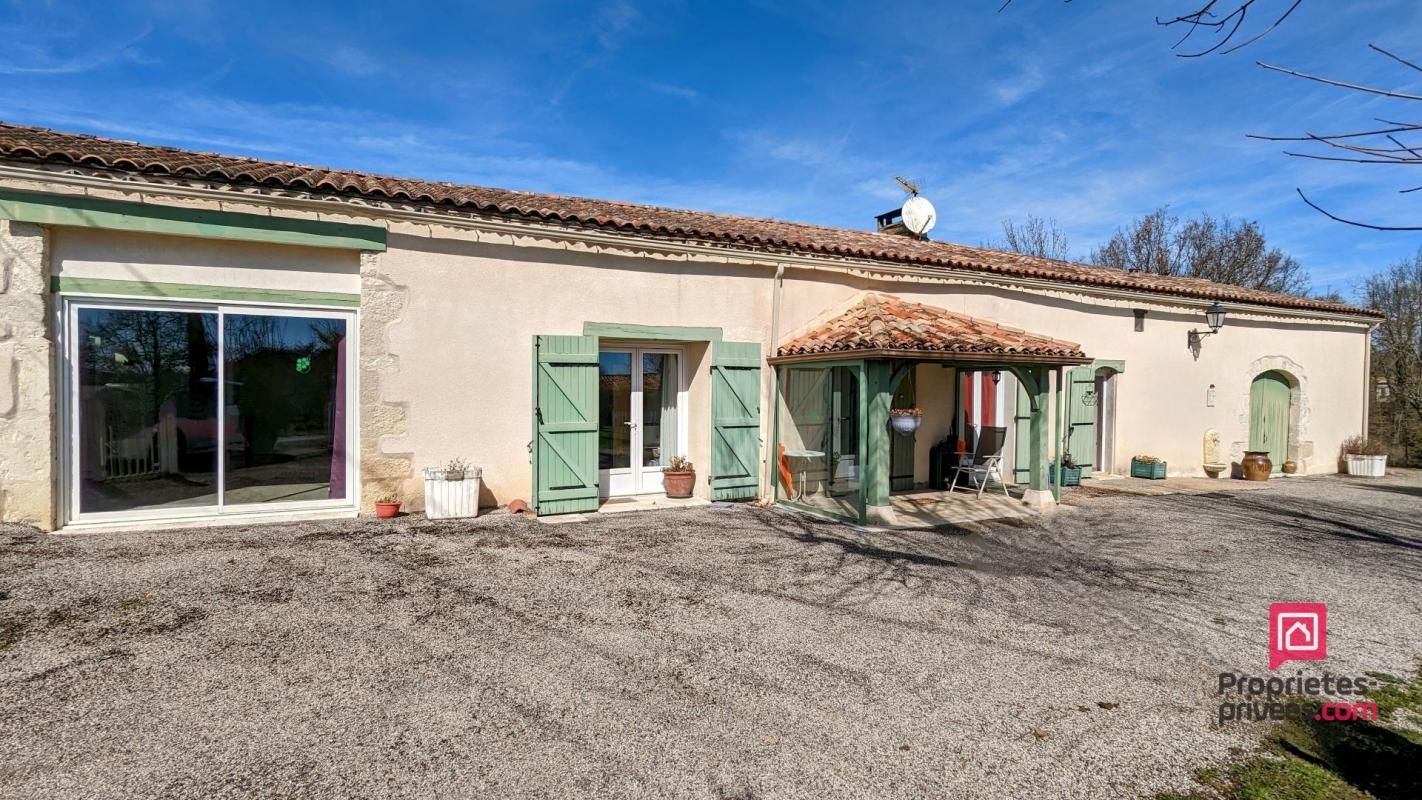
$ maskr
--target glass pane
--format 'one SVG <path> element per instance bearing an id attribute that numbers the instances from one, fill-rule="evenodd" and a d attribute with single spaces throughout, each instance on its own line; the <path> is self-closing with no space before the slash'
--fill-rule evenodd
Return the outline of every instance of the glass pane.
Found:
<path id="1" fill-rule="evenodd" d="M 346 497 L 346 393 L 348 366 L 346 362 L 347 321 L 339 319 L 239 314 L 223 315 L 227 439 L 224 503 L 229 505 L 339 499 Z"/>
<path id="2" fill-rule="evenodd" d="M 79 309 L 78 318 L 79 507 L 82 513 L 216 505 L 217 437 L 216 314 L 127 310 Z"/>
<path id="3" fill-rule="evenodd" d="M 678 454 L 677 431 L 677 408 L 679 385 L 678 357 L 674 354 L 644 353 L 642 357 L 642 442 L 644 467 L 663 467 L 671 457 Z"/>
<path id="4" fill-rule="evenodd" d="M 599 358 L 599 468 L 603 470 L 626 468 L 631 466 L 631 399 L 632 355 L 625 352 L 601 352 Z"/>
<path id="5" fill-rule="evenodd" d="M 835 515 L 857 520 L 858 514 L 861 463 L 859 441 L 859 380 L 857 367 L 793 367 L 782 370 L 780 387 L 777 497 Z"/>

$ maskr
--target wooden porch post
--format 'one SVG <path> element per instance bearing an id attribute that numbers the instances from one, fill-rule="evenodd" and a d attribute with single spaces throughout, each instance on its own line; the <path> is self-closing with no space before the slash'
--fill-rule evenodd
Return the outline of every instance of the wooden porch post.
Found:
<path id="1" fill-rule="evenodd" d="M 865 483 L 865 521 L 870 524 L 894 524 L 895 520 L 890 500 L 891 482 L 891 464 L 889 422 L 894 387 L 891 361 L 883 360 L 870 360 L 865 363 L 866 402 L 863 409 L 866 425 L 863 479 Z"/>
<path id="2" fill-rule="evenodd" d="M 1051 490 L 1048 467 L 1050 456 L 1050 391 L 1049 368 L 1045 366 L 1030 366 L 1023 370 L 1031 379 L 1031 384 L 1024 380 L 1023 385 L 1031 402 L 1031 413 L 1029 423 L 1029 456 L 1030 460 L 1028 488 L 1023 497 L 1024 503 L 1036 507 L 1046 507 L 1054 504 L 1055 498 Z"/>

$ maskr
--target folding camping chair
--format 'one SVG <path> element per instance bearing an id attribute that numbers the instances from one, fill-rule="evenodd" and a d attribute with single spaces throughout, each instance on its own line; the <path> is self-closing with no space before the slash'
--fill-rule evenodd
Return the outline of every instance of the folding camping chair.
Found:
<path id="1" fill-rule="evenodd" d="M 1000 464 L 1006 439 L 1006 427 L 985 427 L 981 431 L 974 454 L 970 457 L 964 456 L 961 462 L 953 468 L 953 475 L 949 485 L 949 493 L 954 491 L 959 475 L 969 475 L 970 487 L 973 482 L 977 482 L 977 496 L 981 497 L 990 479 L 997 480 L 1006 496 L 1011 496 L 1002 477 Z"/>

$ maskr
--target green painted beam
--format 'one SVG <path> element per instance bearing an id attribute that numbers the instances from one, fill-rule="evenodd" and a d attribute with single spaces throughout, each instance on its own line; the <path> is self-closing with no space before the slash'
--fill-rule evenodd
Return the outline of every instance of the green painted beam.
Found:
<path id="1" fill-rule="evenodd" d="M 50 287 L 52 292 L 198 301 L 271 303 L 278 304 L 334 306 L 353 308 L 360 306 L 361 298 L 359 294 L 329 292 L 228 287 L 209 285 L 165 283 L 143 281 L 51 276 Z"/>
<path id="2" fill-rule="evenodd" d="M 1048 464 L 1050 445 L 1050 390 L 1047 366 L 1032 366 L 1024 369 L 1031 378 L 1030 382 L 1024 380 L 1023 385 L 1029 396 L 1032 408 L 1029 423 L 1029 472 L 1028 485 L 1031 490 L 1043 491 L 1049 489 L 1049 477 Z"/>
<path id="3" fill-rule="evenodd" d="M 0 189 L 0 218 L 44 225 L 65 226 L 178 236 L 326 248 L 374 251 L 386 251 L 386 229 L 379 226 L 364 225 L 113 200 L 79 195 L 55 195 Z"/>
<path id="4" fill-rule="evenodd" d="M 1093 374 L 1097 369 L 1107 368 L 1118 373 L 1124 373 L 1125 369 L 1125 361 L 1117 359 L 1094 359 L 1089 366 Z"/>
<path id="5" fill-rule="evenodd" d="M 864 381 L 867 390 L 866 403 L 862 405 L 866 426 L 866 435 L 864 449 L 864 469 L 862 479 L 865 492 L 865 506 L 870 507 L 882 507 L 890 505 L 891 482 L 891 462 L 889 430 L 893 390 L 892 363 L 886 360 L 872 360 L 865 362 Z"/>
<path id="6" fill-rule="evenodd" d="M 583 335 L 625 339 L 722 342 L 723 330 L 718 327 L 702 327 L 663 325 L 648 325 L 621 323 L 584 322 Z"/>

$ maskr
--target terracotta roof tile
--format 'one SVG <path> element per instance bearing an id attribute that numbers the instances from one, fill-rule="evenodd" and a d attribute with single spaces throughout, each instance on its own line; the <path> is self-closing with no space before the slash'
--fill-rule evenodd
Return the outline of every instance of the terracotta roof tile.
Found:
<path id="1" fill-rule="evenodd" d="M 905 236 L 834 228 L 774 220 L 408 179 L 357 172 L 189 151 L 0 123 L 0 160 L 81 166 L 90 169 L 191 178 L 237 185 L 303 190 L 397 202 L 441 205 L 495 215 L 611 229 L 642 235 L 727 243 L 937 268 L 951 268 L 1008 276 L 1286 308 L 1381 317 L 1375 310 L 1221 284 L 1200 279 L 1127 272 L 943 242 L 916 240 Z"/>
<path id="2" fill-rule="evenodd" d="M 1032 333 L 928 305 L 907 302 L 891 295 L 870 293 L 843 313 L 782 345 L 777 352 L 777 360 L 810 356 L 879 353 L 914 353 L 956 355 L 968 360 L 1040 361 L 1046 363 L 1083 363 L 1087 358 L 1078 344 Z"/>

